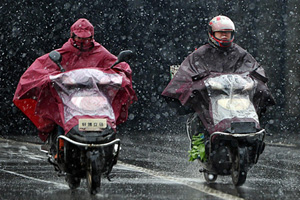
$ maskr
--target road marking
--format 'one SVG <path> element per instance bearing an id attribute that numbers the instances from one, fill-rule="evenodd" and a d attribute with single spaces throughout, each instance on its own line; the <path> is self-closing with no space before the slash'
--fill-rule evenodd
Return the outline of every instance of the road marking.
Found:
<path id="1" fill-rule="evenodd" d="M 170 176 L 162 174 L 156 171 L 134 165 L 125 163 L 120 161 L 118 161 L 118 164 L 126 167 L 134 169 L 138 171 L 146 173 L 150 175 L 173 182 L 184 185 L 197 190 L 199 191 L 207 194 L 213 196 L 223 199 L 228 200 L 245 200 L 242 198 L 238 197 L 228 194 L 222 192 L 211 188 L 200 183 L 193 182 L 189 181 L 183 179 Z"/>
<path id="2" fill-rule="evenodd" d="M 59 183 L 55 182 L 49 181 L 44 180 L 32 177 L 17 173 L 12 171 L 1 169 L 0 170 L 0 171 L 18 176 L 28 179 L 41 182 L 51 184 L 53 184 L 60 187 L 60 188 L 64 187 L 62 188 L 70 188 L 64 184 Z"/>
<path id="3" fill-rule="evenodd" d="M 272 146 L 287 147 L 297 147 L 297 145 L 291 144 L 287 144 L 279 142 L 277 143 L 265 143 L 268 145 Z"/>
<path id="4" fill-rule="evenodd" d="M 300 172 L 295 171 L 282 168 L 283 167 L 276 167 L 268 165 L 263 164 L 259 164 L 259 166 L 264 167 L 268 169 L 272 169 L 280 171 L 282 171 L 294 174 L 300 175 Z"/>

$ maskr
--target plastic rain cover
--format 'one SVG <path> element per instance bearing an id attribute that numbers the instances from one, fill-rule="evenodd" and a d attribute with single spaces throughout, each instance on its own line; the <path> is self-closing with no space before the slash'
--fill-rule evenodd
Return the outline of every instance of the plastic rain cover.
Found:
<path id="1" fill-rule="evenodd" d="M 96 69 L 79 69 L 52 76 L 50 78 L 55 88 L 63 103 L 64 107 L 64 119 L 66 123 L 75 116 L 100 116 L 107 117 L 113 121 L 116 121 L 112 106 L 112 102 L 115 96 L 122 84 L 122 76 L 115 74 L 108 74 Z"/>
<path id="2" fill-rule="evenodd" d="M 214 125 L 217 125 L 226 119 L 250 119 L 254 120 L 258 125 L 259 123 L 258 116 L 252 102 L 253 92 L 256 85 L 254 81 L 248 76 L 244 76 L 236 74 L 226 74 L 215 77 L 206 79 L 205 84 L 207 88 L 211 103 L 211 113 L 213 120 Z"/>

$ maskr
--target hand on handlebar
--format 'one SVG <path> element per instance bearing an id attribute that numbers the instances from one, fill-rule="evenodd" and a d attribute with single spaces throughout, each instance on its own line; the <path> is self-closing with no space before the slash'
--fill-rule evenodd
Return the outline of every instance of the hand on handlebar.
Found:
<path id="1" fill-rule="evenodd" d="M 217 82 L 210 80 L 208 82 L 211 88 L 215 90 L 223 90 L 224 88 L 225 87 L 221 84 Z"/>
<path id="2" fill-rule="evenodd" d="M 254 85 L 254 82 L 249 82 L 244 86 L 243 91 L 250 90 L 252 90 Z"/>
<path id="3" fill-rule="evenodd" d="M 63 74 L 62 79 L 62 84 L 65 85 L 72 85 L 76 84 L 76 81 L 72 78 L 68 76 L 64 76 Z"/>

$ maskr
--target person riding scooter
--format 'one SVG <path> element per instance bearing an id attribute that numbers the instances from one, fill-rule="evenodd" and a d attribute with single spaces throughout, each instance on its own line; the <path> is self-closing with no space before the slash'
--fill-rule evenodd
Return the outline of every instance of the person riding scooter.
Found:
<path id="1" fill-rule="evenodd" d="M 127 113 L 129 105 L 137 98 L 131 82 L 132 78 L 130 66 L 124 62 L 118 64 L 112 69 L 109 68 L 116 62 L 117 57 L 112 54 L 100 44 L 94 40 L 94 27 L 86 18 L 80 18 L 70 27 L 70 37 L 66 43 L 61 48 L 56 50 L 62 57 L 61 66 L 63 67 L 62 71 L 67 71 L 84 68 L 99 68 L 104 69 L 113 73 L 124 73 L 130 81 L 130 84 L 120 99 L 130 99 L 127 103 L 122 104 L 116 113 L 117 117 L 117 124 L 126 121 L 128 115 Z M 44 86 L 43 84 L 50 75 L 56 75 L 62 72 L 60 68 L 49 58 L 49 53 L 48 53 L 35 60 L 35 61 L 25 72 L 20 79 L 13 100 L 14 104 L 35 124 L 39 132 L 39 136 L 42 141 L 46 141 L 50 135 L 56 135 L 58 130 L 59 134 L 63 134 L 65 130 L 62 129 L 62 122 L 58 120 L 48 120 L 55 118 L 52 114 L 58 110 L 57 103 L 49 96 L 41 96 L 39 95 Z M 47 107 L 50 112 L 41 113 L 39 112 L 38 107 Z M 40 100 L 43 98 L 50 98 L 46 105 L 41 105 Z"/>
<path id="2" fill-rule="evenodd" d="M 222 73 L 242 73 L 249 72 L 252 79 L 254 79 L 257 83 L 257 89 L 254 95 L 253 102 L 258 116 L 261 116 L 263 112 L 265 112 L 267 106 L 274 105 L 275 102 L 267 86 L 267 80 L 264 70 L 253 57 L 245 50 L 238 45 L 233 43 L 235 34 L 235 26 L 231 19 L 225 16 L 220 15 L 213 18 L 208 25 L 208 43 L 200 47 L 189 55 L 187 57 L 182 63 L 174 77 L 166 87 L 162 94 L 168 101 L 172 103 L 172 107 L 186 107 L 194 109 L 192 110 L 184 109 L 194 113 L 192 113 L 187 121 L 188 135 L 191 141 L 193 136 L 204 132 L 206 140 L 209 136 L 208 130 L 213 126 L 209 111 L 209 105 L 204 103 L 205 95 L 207 94 L 196 94 L 199 81 L 210 75 L 211 72 Z M 201 101 L 204 105 L 201 107 L 197 107 L 196 101 Z"/>

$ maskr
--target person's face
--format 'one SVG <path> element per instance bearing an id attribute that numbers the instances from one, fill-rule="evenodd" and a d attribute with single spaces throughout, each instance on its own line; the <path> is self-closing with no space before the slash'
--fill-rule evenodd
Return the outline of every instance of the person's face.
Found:
<path id="1" fill-rule="evenodd" d="M 224 31 L 220 32 L 222 31 L 218 31 L 214 33 L 215 37 L 221 40 L 230 40 L 231 38 L 231 34 L 233 34 L 229 31 Z"/>
<path id="2" fill-rule="evenodd" d="M 84 38 L 80 38 L 82 37 L 75 36 L 74 39 L 76 42 L 87 43 L 91 41 L 92 39 L 92 37 Z"/>
<path id="3" fill-rule="evenodd" d="M 79 37 L 75 35 L 73 38 L 74 42 L 74 46 L 80 50 L 83 51 L 87 51 L 93 48 L 93 37 L 83 38 Z"/>

